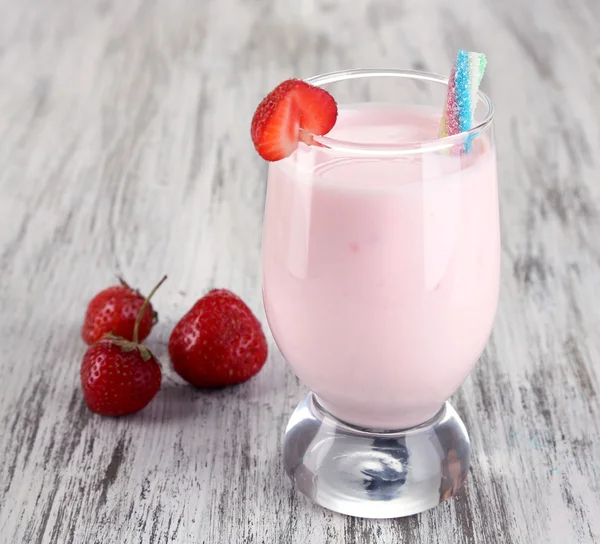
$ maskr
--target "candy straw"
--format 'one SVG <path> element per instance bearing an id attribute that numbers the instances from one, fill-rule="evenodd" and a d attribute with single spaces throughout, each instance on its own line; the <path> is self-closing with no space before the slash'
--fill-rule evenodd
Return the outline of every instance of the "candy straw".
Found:
<path id="1" fill-rule="evenodd" d="M 460 50 L 457 56 L 456 63 L 450 75 L 445 105 L 439 133 L 440 137 L 452 136 L 471 129 L 474 121 L 474 113 L 477 102 L 478 89 L 484 73 L 487 62 L 485 55 L 478 53 Z M 465 140 L 464 151 L 469 152 L 473 136 L 471 135 Z"/>

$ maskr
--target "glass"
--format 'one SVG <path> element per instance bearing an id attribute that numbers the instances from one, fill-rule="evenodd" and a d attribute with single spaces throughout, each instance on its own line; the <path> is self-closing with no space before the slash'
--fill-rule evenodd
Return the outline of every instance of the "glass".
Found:
<path id="1" fill-rule="evenodd" d="M 497 306 L 500 263 L 500 238 L 495 147 L 492 128 L 493 106 L 487 96 L 479 92 L 473 130 L 449 138 L 436 137 L 447 87 L 447 78 L 413 71 L 354 70 L 322 75 L 306 81 L 327 89 L 336 99 L 340 111 L 335 128 L 325 137 L 315 137 L 316 145 L 301 145 L 291 157 L 270 164 L 263 236 L 263 290 L 266 315 L 276 343 L 298 377 L 311 391 L 292 415 L 284 439 L 284 467 L 300 491 L 324 507 L 345 514 L 364 517 L 399 517 L 421 512 L 452 496 L 462 486 L 470 466 L 470 443 L 461 419 L 447 402 L 475 365 L 489 338 Z"/>

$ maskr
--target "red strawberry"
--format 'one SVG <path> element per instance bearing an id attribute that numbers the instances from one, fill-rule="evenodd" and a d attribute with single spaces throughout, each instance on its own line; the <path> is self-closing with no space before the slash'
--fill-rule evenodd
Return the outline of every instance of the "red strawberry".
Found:
<path id="1" fill-rule="evenodd" d="M 133 341 L 109 334 L 88 348 L 82 360 L 80 375 L 85 401 L 90 410 L 101 415 L 118 416 L 134 413 L 145 407 L 157 393 L 160 387 L 162 374 L 157 360 L 146 347 L 138 343 L 139 330 L 145 311 L 148 307 L 150 298 L 165 280 L 166 275 L 153 290 L 140 309 L 134 328 Z"/>
<path id="2" fill-rule="evenodd" d="M 312 135 L 326 135 L 333 127 L 337 118 L 337 106 L 333 97 L 325 90 L 298 79 L 290 79 L 281 83 L 263 99 L 254 114 L 251 126 L 251 136 L 256 149 L 260 156 L 267 161 L 276 161 L 292 155 L 300 140 L 309 145 L 314 143 Z"/>
<path id="3" fill-rule="evenodd" d="M 121 416 L 139 411 L 149 403 L 159 390 L 162 376 L 160 366 L 155 358 L 146 347 L 117 337 L 108 336 L 88 348 L 81 365 L 81 381 L 86 403 L 91 411 L 102 415 L 113 416 Z"/>
<path id="4" fill-rule="evenodd" d="M 133 329 L 141 307 L 144 303 L 144 296 L 130 287 L 121 279 L 121 285 L 107 288 L 96 295 L 88 305 L 82 330 L 82 338 L 89 346 L 102 338 L 105 334 L 110 333 L 128 340 L 133 340 Z M 149 303 L 145 309 L 139 329 L 139 341 L 143 341 L 150 333 L 157 316 Z"/>
<path id="5" fill-rule="evenodd" d="M 190 311 L 177 323 L 169 339 L 169 354 L 175 371 L 184 379 L 197 387 L 218 387 L 240 383 L 250 378 L 260 371 L 266 361 L 268 349 L 267 342 L 259 322 L 248 307 L 239 297 L 227 290 L 213 290 L 197 301 Z"/>

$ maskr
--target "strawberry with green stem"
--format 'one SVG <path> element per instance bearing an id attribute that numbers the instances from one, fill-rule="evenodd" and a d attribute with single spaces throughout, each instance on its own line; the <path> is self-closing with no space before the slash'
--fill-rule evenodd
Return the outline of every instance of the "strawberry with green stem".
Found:
<path id="1" fill-rule="evenodd" d="M 107 333 L 112 333 L 128 340 L 133 340 L 133 330 L 145 298 L 138 290 L 132 288 L 123 280 L 119 278 L 120 285 L 110 287 L 96 294 L 88 304 L 81 333 L 84 341 L 90 346 L 98 341 Z M 150 333 L 153 326 L 157 320 L 157 315 L 153 310 L 151 304 L 147 304 L 141 318 L 138 330 L 138 341 L 143 341 Z"/>

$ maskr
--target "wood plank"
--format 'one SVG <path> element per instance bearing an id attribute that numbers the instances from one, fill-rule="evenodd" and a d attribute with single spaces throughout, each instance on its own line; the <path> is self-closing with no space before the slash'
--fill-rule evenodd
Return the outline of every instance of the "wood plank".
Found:
<path id="1" fill-rule="evenodd" d="M 595 0 L 505 0 L 353 0 L 352 5 L 331 0 L 203 0 L 114 0 L 0 0 L 0 328 L 2 333 L 0 419 L 0 542 L 271 543 L 576 543 L 600 542 L 600 384 L 599 236 L 600 186 L 597 182 L 600 114 L 597 97 L 600 92 L 600 4 Z M 268 365 L 255 379 L 234 389 L 208 393 L 183 386 L 170 369 L 165 346 L 173 324 L 209 286 L 226 286 L 241 294 L 264 321 L 260 295 L 260 251 L 266 168 L 253 151 L 248 132 L 252 111 L 265 92 L 282 79 L 353 67 L 410 67 L 445 73 L 458 47 L 486 51 L 490 62 L 484 85 L 496 103 L 503 246 L 501 301 L 492 339 L 484 357 L 452 401 L 469 427 L 475 454 L 469 484 L 459 497 L 425 514 L 401 520 L 371 521 L 340 516 L 316 507 L 294 492 L 281 467 L 281 436 L 291 412 L 305 392 L 272 343 Z M 170 278 L 155 300 L 162 317 L 149 342 L 165 368 L 166 383 L 153 403 L 137 416 L 108 420 L 89 414 L 82 400 L 77 369 L 84 349 L 78 333 L 86 301 L 119 273 L 146 291 L 165 272 Z"/>

